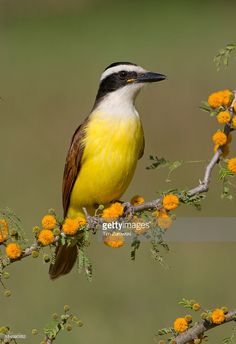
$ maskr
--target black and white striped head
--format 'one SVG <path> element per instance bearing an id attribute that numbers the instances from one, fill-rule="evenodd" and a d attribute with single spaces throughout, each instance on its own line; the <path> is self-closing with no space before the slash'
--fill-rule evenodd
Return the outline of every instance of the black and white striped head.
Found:
<path id="1" fill-rule="evenodd" d="M 133 101 L 138 92 L 145 84 L 159 81 L 164 80 L 166 76 L 158 73 L 150 72 L 139 66 L 133 63 L 127 62 L 116 62 L 108 66 L 101 75 L 99 89 L 96 97 L 95 106 L 102 101 L 105 97 L 111 95 L 109 96 L 113 98 L 117 98 L 118 94 L 130 98 L 130 101 Z"/>

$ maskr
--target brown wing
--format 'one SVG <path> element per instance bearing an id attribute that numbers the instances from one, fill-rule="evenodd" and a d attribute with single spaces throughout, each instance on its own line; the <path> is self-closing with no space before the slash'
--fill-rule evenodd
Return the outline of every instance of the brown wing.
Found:
<path id="1" fill-rule="evenodd" d="M 88 122 L 88 117 L 84 122 L 84 123 L 79 126 L 75 132 L 72 138 L 71 144 L 67 156 L 64 170 L 63 183 L 62 191 L 63 193 L 63 203 L 64 215 L 66 217 L 70 201 L 70 197 L 72 190 L 80 169 L 82 157 L 84 149 L 84 145 L 83 145 L 82 141 L 84 137 L 84 129 Z"/>

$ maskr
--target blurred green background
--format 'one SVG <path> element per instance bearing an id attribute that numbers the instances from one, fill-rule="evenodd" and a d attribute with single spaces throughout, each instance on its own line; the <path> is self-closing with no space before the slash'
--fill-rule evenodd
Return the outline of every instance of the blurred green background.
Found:
<path id="1" fill-rule="evenodd" d="M 236 3 L 232 1 L 157 1 L 51 0 L 0 0 L 0 119 L 0 148 L 1 164 L 0 173 L 1 207 L 10 206 L 23 221 L 29 237 L 33 226 L 40 223 L 41 217 L 52 207 L 61 214 L 61 182 L 66 152 L 74 130 L 90 111 L 96 94 L 100 74 L 105 67 L 115 61 L 132 61 L 148 69 L 166 74 L 169 78 L 165 82 L 147 87 L 138 98 L 137 106 L 142 118 L 146 139 L 145 155 L 139 163 L 134 180 L 123 198 L 127 200 L 136 193 L 143 194 L 146 200 L 156 198 L 156 192 L 174 186 L 185 188 L 195 185 L 202 176 L 204 164 L 188 165 L 175 173 L 170 184 L 165 183 L 165 171 L 147 171 L 148 155 L 153 154 L 173 160 L 181 159 L 190 160 L 208 159 L 212 153 L 211 135 L 218 127 L 215 120 L 199 110 L 199 103 L 215 90 L 235 87 L 235 61 L 231 59 L 230 68 L 217 72 L 212 60 L 217 51 L 228 43 L 235 42 L 235 17 Z M 47 273 L 48 266 L 37 260 L 28 259 L 11 267 L 11 278 L 8 285 L 14 292 L 10 299 L 1 298 L 0 323 L 11 327 L 14 331 L 28 334 L 27 343 L 36 343 L 41 341 L 30 336 L 31 329 L 35 327 L 41 328 L 49 322 L 51 312 L 62 310 L 64 303 L 71 304 L 73 312 L 78 312 L 85 325 L 82 329 L 58 336 L 57 343 L 148 343 L 152 343 L 159 328 L 170 325 L 173 319 L 183 312 L 176 302 L 183 297 L 196 298 L 208 307 L 225 305 L 235 307 L 235 275 L 231 267 L 235 257 L 235 243 L 172 243 L 170 252 L 166 258 L 171 269 L 166 270 L 152 261 L 146 243 L 142 248 L 135 263 L 129 260 L 129 246 L 118 250 L 109 249 L 95 238 L 89 250 L 94 266 L 94 276 L 92 284 L 74 271 L 68 276 L 53 282 L 49 281 Z M 178 216 L 235 216 L 235 200 L 229 202 L 220 200 L 221 185 L 215 182 L 218 174 L 214 173 L 214 179 L 202 212 L 183 207 L 178 210 Z M 231 324 L 211 332 L 212 342 L 220 343 L 223 336 L 230 334 Z M 233 157 L 236 146 L 234 142 L 231 148 Z"/>

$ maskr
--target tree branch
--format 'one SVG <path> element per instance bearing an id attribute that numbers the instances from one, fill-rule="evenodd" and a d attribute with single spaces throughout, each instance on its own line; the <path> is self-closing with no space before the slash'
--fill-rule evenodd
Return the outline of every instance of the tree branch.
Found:
<path id="1" fill-rule="evenodd" d="M 223 323 L 219 324 L 213 324 L 206 320 L 204 320 L 198 323 L 183 333 L 179 334 L 175 339 L 176 344 L 185 344 L 193 341 L 194 339 L 201 338 L 204 333 L 214 328 L 229 322 L 234 321 L 236 320 L 236 309 L 233 310 L 228 312 L 225 316 L 225 320 Z"/>

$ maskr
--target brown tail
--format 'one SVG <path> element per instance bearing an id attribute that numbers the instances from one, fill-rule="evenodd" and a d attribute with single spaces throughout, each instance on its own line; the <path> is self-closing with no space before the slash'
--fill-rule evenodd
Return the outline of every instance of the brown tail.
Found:
<path id="1" fill-rule="evenodd" d="M 77 245 L 73 246 L 59 245 L 56 249 L 56 253 L 55 251 L 56 256 L 54 264 L 51 264 L 49 270 L 49 274 L 51 279 L 53 280 L 57 278 L 70 272 L 74 265 L 76 261 L 77 257 Z"/>

